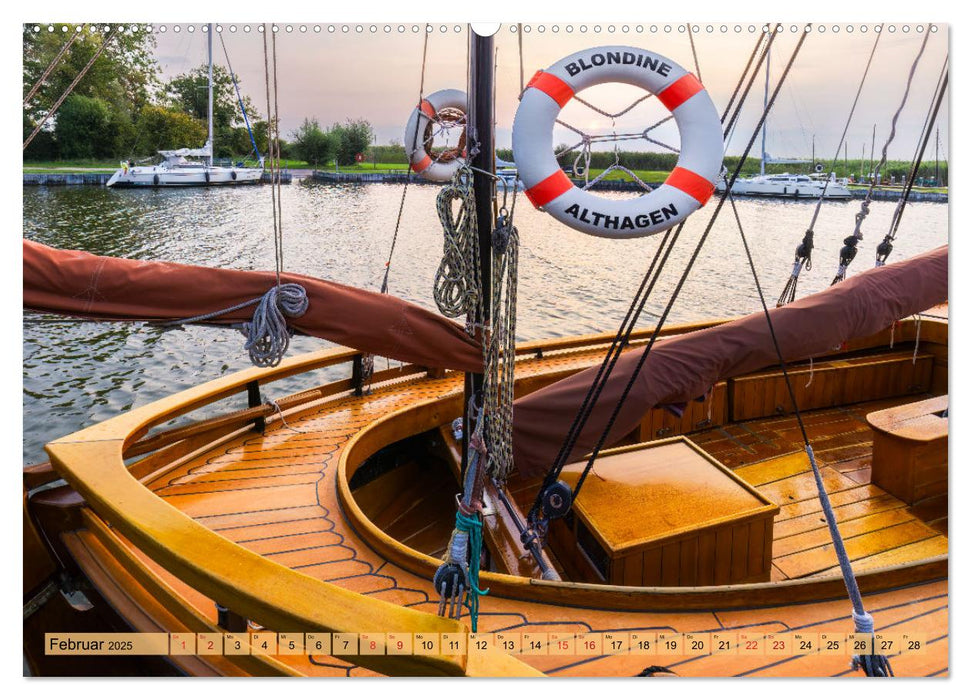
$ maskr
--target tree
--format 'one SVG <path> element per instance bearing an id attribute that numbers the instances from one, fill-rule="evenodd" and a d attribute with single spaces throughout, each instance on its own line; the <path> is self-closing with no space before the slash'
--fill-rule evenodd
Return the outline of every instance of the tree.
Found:
<path id="1" fill-rule="evenodd" d="M 339 165 L 350 165 L 355 163 L 357 154 L 363 154 L 374 140 L 374 133 L 370 123 L 363 119 L 355 120 L 348 119 L 342 124 L 335 124 L 330 131 L 336 142 L 336 160 Z"/>
<path id="2" fill-rule="evenodd" d="M 333 158 L 337 150 L 337 140 L 332 133 L 325 133 L 320 127 L 316 118 L 310 119 L 305 118 L 302 125 L 296 130 L 291 133 L 292 145 L 292 151 L 296 157 L 314 165 L 325 164 Z"/>
<path id="3" fill-rule="evenodd" d="M 242 115 L 232 78 L 227 69 L 217 65 L 213 65 L 213 121 L 216 145 L 216 156 L 225 157 L 251 151 L 251 146 L 244 146 L 241 152 L 232 131 L 238 127 L 245 127 L 245 122 Z M 173 79 L 165 85 L 165 92 L 173 108 L 208 123 L 208 65 L 202 65 Z M 251 124 L 261 118 L 250 98 L 244 95 L 243 103 Z"/>
<path id="4" fill-rule="evenodd" d="M 57 156 L 57 147 L 53 131 L 45 127 L 39 131 L 31 143 L 23 153 L 24 160 L 54 160 Z M 36 123 L 25 114 L 23 116 L 23 140 L 26 140 L 35 129 Z"/>
<path id="5" fill-rule="evenodd" d="M 137 139 L 133 150 L 140 155 L 150 155 L 159 150 L 199 146 L 206 140 L 207 128 L 203 122 L 185 113 L 153 105 L 147 105 L 142 109 L 137 122 Z"/>
<path id="6" fill-rule="evenodd" d="M 158 85 L 158 66 L 154 58 L 155 36 L 147 31 L 114 33 L 105 49 L 73 91 L 72 95 L 101 99 L 111 108 L 122 104 L 130 114 L 136 114 L 151 98 Z M 85 66 L 108 36 L 99 25 L 86 25 L 27 106 L 28 115 L 37 123 Z M 66 26 L 68 31 L 46 32 L 46 23 L 41 23 L 42 31 L 33 32 L 34 23 L 24 24 L 23 44 L 23 95 L 27 94 L 65 44 L 77 25 L 56 25 L 56 30 Z M 97 27 L 99 31 L 91 31 L 92 27 Z"/>
<path id="7" fill-rule="evenodd" d="M 100 158 L 113 155 L 114 138 L 110 128 L 111 117 L 107 104 L 104 100 L 76 95 L 72 95 L 65 100 L 58 113 L 55 129 L 55 137 L 58 143 L 60 156 L 69 159 L 87 159 Z"/>

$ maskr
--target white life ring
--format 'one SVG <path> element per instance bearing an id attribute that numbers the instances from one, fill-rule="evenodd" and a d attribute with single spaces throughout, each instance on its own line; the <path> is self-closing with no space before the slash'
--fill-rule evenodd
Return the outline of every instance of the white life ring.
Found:
<path id="1" fill-rule="evenodd" d="M 460 111 L 464 116 L 467 112 L 468 99 L 465 92 L 457 89 L 443 89 L 428 95 L 412 113 L 405 130 L 404 146 L 413 170 L 428 180 L 442 182 L 451 180 L 454 175 L 465 163 L 464 130 L 458 148 L 447 151 L 434 160 L 426 150 L 426 141 L 430 136 L 428 131 L 442 111 L 448 109 Z"/>
<path id="2" fill-rule="evenodd" d="M 669 59 L 644 49 L 624 46 L 605 46 L 586 49 L 564 58 L 545 71 L 538 71 L 525 89 L 514 120 L 512 142 L 514 157 L 528 197 L 533 204 L 566 225 L 589 234 L 612 238 L 632 238 L 650 235 L 670 228 L 704 205 L 712 194 L 721 170 L 723 155 L 723 138 L 719 116 L 710 97 L 697 78 Z M 661 186 L 635 199 L 613 200 L 602 198 L 576 187 L 560 168 L 553 154 L 553 128 L 559 112 L 578 91 L 610 81 L 635 85 L 653 93 L 674 116 L 681 136 L 681 148 L 677 165 Z"/>

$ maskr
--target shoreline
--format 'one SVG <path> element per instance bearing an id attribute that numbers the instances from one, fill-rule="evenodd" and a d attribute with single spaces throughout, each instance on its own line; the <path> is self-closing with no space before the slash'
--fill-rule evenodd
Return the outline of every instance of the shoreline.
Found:
<path id="1" fill-rule="evenodd" d="M 410 183 L 435 185 L 408 171 L 360 172 L 343 172 L 295 170 L 281 173 L 281 184 L 290 184 L 297 180 L 309 180 L 319 183 L 364 184 L 397 184 Z M 104 186 L 112 173 L 87 172 L 77 171 L 73 172 L 43 173 L 23 172 L 23 186 Z M 635 182 L 616 180 L 602 180 L 589 189 L 605 191 L 640 191 L 640 185 Z M 924 192 L 915 188 L 910 194 L 910 200 L 917 202 L 949 203 L 949 194 L 945 192 Z M 896 201 L 901 193 L 900 188 L 882 188 L 874 190 L 872 198 L 879 201 Z M 853 200 L 864 199 L 866 188 L 851 189 Z M 584 184 L 583 180 L 571 179 L 579 187 Z M 269 173 L 264 173 L 264 184 L 269 182 Z M 793 199 L 784 197 L 765 197 L 773 199 Z"/>

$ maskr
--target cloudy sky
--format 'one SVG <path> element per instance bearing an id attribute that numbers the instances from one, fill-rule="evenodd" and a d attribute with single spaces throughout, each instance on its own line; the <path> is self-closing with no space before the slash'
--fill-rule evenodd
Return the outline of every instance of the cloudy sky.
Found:
<path id="1" fill-rule="evenodd" d="M 316 117 L 323 126 L 348 118 L 365 118 L 374 126 L 380 144 L 402 139 L 405 123 L 420 91 L 425 25 L 372 24 L 320 25 L 281 24 L 277 37 L 281 131 L 288 134 L 306 117 Z M 767 150 L 775 157 L 809 157 L 814 136 L 818 160 L 832 159 L 867 59 L 877 36 L 871 25 L 829 24 L 812 29 L 770 116 Z M 522 65 L 526 77 L 579 49 L 597 45 L 622 44 L 646 48 L 666 56 L 694 71 L 694 61 L 685 25 L 605 23 L 531 25 L 522 36 Z M 878 155 L 905 89 L 907 74 L 924 38 L 913 25 L 895 24 L 895 32 L 882 31 L 874 62 L 847 138 L 850 158 L 868 154 L 875 123 Z M 715 22 L 699 24 L 695 41 L 701 77 L 720 111 L 727 102 L 756 40 L 748 25 Z M 910 160 L 948 47 L 948 27 L 944 25 L 930 35 L 889 154 L 892 159 Z M 466 77 L 466 25 L 434 25 L 428 39 L 424 81 L 426 93 L 448 87 L 464 88 Z M 235 72 L 261 112 L 265 112 L 263 35 L 251 25 L 225 23 L 222 32 Z M 500 147 L 509 147 L 520 82 L 519 36 L 504 24 L 497 36 L 497 139 Z M 194 33 L 170 23 L 157 36 L 157 57 L 166 78 L 206 62 L 206 36 L 198 24 Z M 666 114 L 655 100 L 647 100 L 615 123 L 577 103 L 570 103 L 561 115 L 565 121 L 591 134 L 639 132 Z M 617 112 L 639 97 L 635 87 L 602 85 L 581 94 L 608 112 Z M 764 77 L 759 77 L 727 152 L 740 153 L 761 111 Z M 786 26 L 771 55 L 771 80 L 776 83 L 799 36 Z M 672 121 L 651 133 L 659 140 L 677 147 L 679 137 Z M 947 100 L 938 119 L 944 157 L 949 134 Z M 627 141 L 621 147 L 638 150 L 659 150 L 645 141 Z M 216 63 L 226 64 L 218 39 L 213 46 Z M 570 142 L 570 133 L 564 130 L 556 135 L 556 142 Z M 932 140 L 925 158 L 934 158 Z"/>

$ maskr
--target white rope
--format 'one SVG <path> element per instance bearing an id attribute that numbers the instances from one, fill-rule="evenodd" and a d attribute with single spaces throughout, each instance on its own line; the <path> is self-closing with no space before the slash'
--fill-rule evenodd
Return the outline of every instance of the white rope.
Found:
<path id="1" fill-rule="evenodd" d="M 288 347 L 292 333 L 287 324 L 285 317 L 293 318 L 303 316 L 309 305 L 306 291 L 300 284 L 286 283 L 272 288 L 261 298 L 251 321 L 242 324 L 242 332 L 248 339 L 244 347 L 248 351 L 252 363 L 259 367 L 275 367 L 280 363 Z"/>

